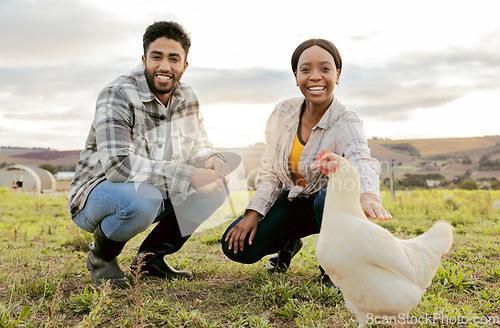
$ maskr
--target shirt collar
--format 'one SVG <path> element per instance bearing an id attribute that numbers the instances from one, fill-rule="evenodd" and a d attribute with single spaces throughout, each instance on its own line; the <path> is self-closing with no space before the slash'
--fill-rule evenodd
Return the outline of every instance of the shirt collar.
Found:
<path id="1" fill-rule="evenodd" d="M 301 98 L 297 97 L 298 98 L 292 98 L 287 100 L 286 102 L 290 109 L 289 109 L 288 113 L 284 117 L 282 123 L 284 127 L 290 131 L 296 131 L 298 127 L 301 108 L 303 101 Z"/>
<path id="2" fill-rule="evenodd" d="M 331 104 L 320 120 L 317 125 L 318 128 L 326 129 L 330 129 L 333 125 L 340 117 L 341 113 L 345 110 L 344 104 L 343 106 L 334 96 L 332 103 Z"/>

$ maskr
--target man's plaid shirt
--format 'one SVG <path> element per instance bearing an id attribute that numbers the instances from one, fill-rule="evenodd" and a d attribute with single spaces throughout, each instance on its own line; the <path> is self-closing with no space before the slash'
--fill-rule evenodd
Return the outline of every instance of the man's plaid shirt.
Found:
<path id="1" fill-rule="evenodd" d="M 126 182 L 148 183 L 157 187 L 162 191 L 166 191 L 174 204 L 179 204 L 195 191 L 189 184 L 195 167 L 201 167 L 211 154 L 215 153 L 213 146 L 209 142 L 203 124 L 203 119 L 200 112 L 197 96 L 190 86 L 179 82 L 173 93 L 168 116 L 164 106 L 149 89 L 142 62 L 130 74 L 119 77 L 107 85 L 98 96 L 95 115 L 85 146 L 80 156 L 74 179 L 70 187 L 69 200 L 69 209 L 72 216 L 76 215 L 84 206 L 88 196 L 94 187 L 105 179 L 113 183 Z M 171 142 L 173 155 L 171 159 L 165 159 L 165 148 Z M 169 125 L 171 133 L 167 135 Z"/>

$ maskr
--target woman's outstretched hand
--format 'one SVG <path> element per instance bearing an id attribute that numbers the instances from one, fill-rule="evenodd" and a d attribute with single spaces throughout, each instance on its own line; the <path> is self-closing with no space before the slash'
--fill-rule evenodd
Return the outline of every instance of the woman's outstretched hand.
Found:
<path id="1" fill-rule="evenodd" d="M 248 243 L 251 245 L 257 231 L 258 221 L 259 223 L 260 214 L 253 210 L 248 210 L 241 221 L 234 226 L 227 234 L 225 240 L 227 243 L 229 240 L 228 246 L 229 250 L 233 249 L 235 254 L 239 251 L 237 250 L 243 251 L 246 238 L 249 233 L 249 239 Z"/>
<path id="2" fill-rule="evenodd" d="M 383 221 L 392 219 L 392 215 L 383 207 L 380 200 L 378 196 L 369 193 L 361 194 L 360 200 L 361 202 L 361 206 L 365 214 L 369 218 L 378 219 Z"/>

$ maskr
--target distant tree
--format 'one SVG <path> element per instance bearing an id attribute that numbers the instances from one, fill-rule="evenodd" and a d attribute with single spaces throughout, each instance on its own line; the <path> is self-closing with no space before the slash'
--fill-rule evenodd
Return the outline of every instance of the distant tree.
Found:
<path id="1" fill-rule="evenodd" d="M 406 154 L 414 158 L 419 158 L 421 157 L 420 153 L 418 149 L 412 145 L 408 143 L 393 143 L 389 144 L 381 144 L 381 146 L 385 147 L 397 152 L 401 153 Z"/>
<path id="2" fill-rule="evenodd" d="M 500 181 L 492 181 L 491 184 L 491 189 L 496 190 L 500 190 Z"/>
<path id="3" fill-rule="evenodd" d="M 468 190 L 476 190 L 478 189 L 478 185 L 477 185 L 476 181 L 472 180 L 464 180 L 459 184 L 459 188 L 461 189 Z"/>
<path id="4" fill-rule="evenodd" d="M 0 169 L 5 168 L 3 167 L 7 167 L 15 164 L 13 163 L 2 162 L 1 164 L 0 162 Z"/>
<path id="5" fill-rule="evenodd" d="M 479 165 L 478 170 L 488 171 L 489 170 L 500 170 L 500 160 L 490 160 L 489 157 L 490 156 L 484 155 L 479 159 Z"/>
<path id="6" fill-rule="evenodd" d="M 458 185 L 464 181 L 469 179 L 472 174 L 469 169 L 462 175 L 456 176 L 453 178 L 453 182 Z"/>
<path id="7" fill-rule="evenodd" d="M 464 165 L 468 165 L 472 164 L 472 162 L 469 156 L 467 155 L 466 154 L 463 158 L 462 163 Z"/>
<path id="8" fill-rule="evenodd" d="M 439 185 L 440 188 L 446 188 L 453 184 L 454 183 L 450 180 L 445 180 L 447 179 L 443 180 L 442 180 Z"/>
<path id="9" fill-rule="evenodd" d="M 57 168 L 58 172 L 61 171 L 75 171 L 76 169 L 76 165 L 74 164 L 70 164 L 72 165 L 58 165 Z"/>
<path id="10" fill-rule="evenodd" d="M 438 173 L 426 174 L 412 174 L 407 173 L 403 177 L 399 182 L 399 184 L 403 187 L 420 187 L 427 188 L 427 180 L 434 180 L 441 181 L 445 179 L 442 175 Z"/>
<path id="11" fill-rule="evenodd" d="M 57 167 L 54 166 L 50 164 L 46 163 L 47 164 L 40 164 L 38 167 L 46 170 L 50 172 L 55 175 L 58 171 Z"/>

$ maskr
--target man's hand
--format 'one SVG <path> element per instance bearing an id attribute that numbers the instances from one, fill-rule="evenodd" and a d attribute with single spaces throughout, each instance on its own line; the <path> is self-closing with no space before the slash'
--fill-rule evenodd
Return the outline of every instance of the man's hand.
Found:
<path id="1" fill-rule="evenodd" d="M 228 178 L 219 173 L 214 170 L 210 169 L 205 169 L 195 168 L 191 180 L 191 185 L 198 191 L 211 195 L 213 195 L 221 191 L 228 182 Z"/>
<path id="2" fill-rule="evenodd" d="M 211 169 L 215 171 L 224 176 L 225 176 L 229 175 L 230 171 L 229 167 L 227 165 L 223 160 L 216 156 L 212 156 L 205 162 L 204 167 L 207 169 Z"/>
<path id="3" fill-rule="evenodd" d="M 230 230 L 227 234 L 225 240 L 226 242 L 229 241 L 228 246 L 229 250 L 233 249 L 235 254 L 239 251 L 237 250 L 243 251 L 246 237 L 250 232 L 249 239 L 249 245 L 251 245 L 257 231 L 257 228 L 260 215 L 259 213 L 253 210 L 248 210 L 243 219 Z"/>
<path id="4" fill-rule="evenodd" d="M 382 205 L 379 197 L 373 194 L 367 193 L 363 193 L 360 198 L 362 208 L 365 214 L 369 218 L 376 218 L 380 220 L 388 220 L 393 219 L 391 215 Z"/>

